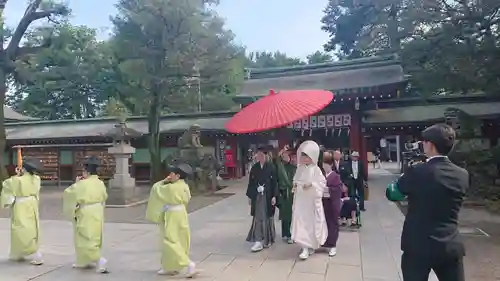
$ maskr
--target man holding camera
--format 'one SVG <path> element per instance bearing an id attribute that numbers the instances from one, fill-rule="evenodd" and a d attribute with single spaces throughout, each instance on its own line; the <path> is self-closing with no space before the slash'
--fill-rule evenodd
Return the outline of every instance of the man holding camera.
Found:
<path id="1" fill-rule="evenodd" d="M 425 163 L 415 165 L 402 175 L 395 186 L 399 192 L 406 196 L 408 201 L 408 210 L 404 224 L 401 240 L 402 258 L 401 265 L 404 281 L 424 281 L 428 279 L 431 270 L 433 270 L 440 281 L 465 281 L 463 263 L 465 249 L 460 237 L 458 229 L 458 215 L 463 202 L 466 191 L 469 186 L 469 176 L 468 172 L 452 163 L 447 157 L 455 143 L 456 134 L 452 127 L 445 124 L 435 124 L 422 132 L 423 146 L 424 153 L 428 158 Z"/>

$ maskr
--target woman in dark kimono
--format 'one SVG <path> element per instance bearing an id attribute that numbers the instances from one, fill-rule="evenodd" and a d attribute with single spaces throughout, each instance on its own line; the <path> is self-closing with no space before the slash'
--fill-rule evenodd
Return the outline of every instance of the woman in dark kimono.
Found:
<path id="1" fill-rule="evenodd" d="M 252 224 L 246 240 L 253 243 L 250 251 L 257 252 L 272 245 L 275 241 L 275 230 L 274 219 L 276 200 L 278 195 L 277 178 L 276 171 L 272 162 L 269 158 L 265 147 L 259 147 L 256 154 L 257 163 L 252 166 L 249 177 L 249 181 L 246 193 L 251 207 Z"/>
<path id="2" fill-rule="evenodd" d="M 328 229 L 328 236 L 326 241 L 322 247 L 329 248 L 329 256 L 335 256 L 337 252 L 336 247 L 339 234 L 339 224 L 338 220 L 340 216 L 342 192 L 344 185 L 341 180 L 339 175 L 332 168 L 335 161 L 331 152 L 325 152 L 323 156 L 323 167 L 326 179 L 327 191 L 324 192 L 322 201 Z"/>

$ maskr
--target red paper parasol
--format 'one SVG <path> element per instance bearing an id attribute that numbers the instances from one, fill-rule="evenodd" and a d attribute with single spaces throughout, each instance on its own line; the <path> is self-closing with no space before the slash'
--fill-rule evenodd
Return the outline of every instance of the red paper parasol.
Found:
<path id="1" fill-rule="evenodd" d="M 299 90 L 281 91 L 277 93 L 271 90 L 269 95 L 260 99 L 253 103 L 242 109 L 229 120 L 225 126 L 226 130 L 232 133 L 247 133 L 258 132 L 285 126 L 300 119 L 314 114 L 320 111 L 328 105 L 332 100 L 334 96 L 331 92 L 323 90 Z"/>

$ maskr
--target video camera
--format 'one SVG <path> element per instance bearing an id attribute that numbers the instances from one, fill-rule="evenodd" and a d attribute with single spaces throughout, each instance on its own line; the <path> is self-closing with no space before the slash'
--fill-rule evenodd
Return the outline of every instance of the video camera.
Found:
<path id="1" fill-rule="evenodd" d="M 406 143 L 405 146 L 405 150 L 406 151 L 402 152 L 403 158 L 402 172 L 404 173 L 415 164 L 422 163 L 426 161 L 427 157 L 424 153 L 423 146 L 422 142 L 416 142 L 412 143 Z"/>

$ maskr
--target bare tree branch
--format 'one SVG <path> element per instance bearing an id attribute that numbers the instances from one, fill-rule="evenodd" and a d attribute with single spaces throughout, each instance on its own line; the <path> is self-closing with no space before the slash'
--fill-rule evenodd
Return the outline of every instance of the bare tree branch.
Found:
<path id="1" fill-rule="evenodd" d="M 41 4 L 43 0 L 33 0 L 28 6 L 26 9 L 23 17 L 25 17 L 30 14 L 36 12 L 39 7 Z"/>
<path id="2" fill-rule="evenodd" d="M 20 21 L 14 32 L 10 41 L 6 49 L 6 56 L 9 61 L 15 58 L 19 44 L 25 34 L 31 23 L 40 19 L 47 18 L 53 15 L 67 15 L 70 11 L 64 6 L 59 6 L 54 8 L 41 11 L 37 11 L 42 1 L 43 0 L 34 0 L 28 7 L 23 17 Z"/>

